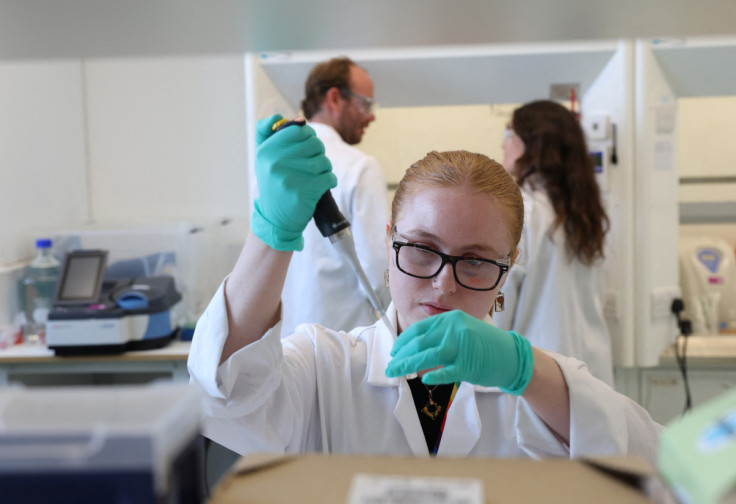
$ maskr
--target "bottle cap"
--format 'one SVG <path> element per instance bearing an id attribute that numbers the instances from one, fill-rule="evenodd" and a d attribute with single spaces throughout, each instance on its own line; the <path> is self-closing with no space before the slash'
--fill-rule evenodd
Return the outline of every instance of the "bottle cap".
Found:
<path id="1" fill-rule="evenodd" d="M 36 247 L 39 248 L 51 248 L 52 244 L 52 240 L 50 239 L 37 239 L 36 242 Z"/>

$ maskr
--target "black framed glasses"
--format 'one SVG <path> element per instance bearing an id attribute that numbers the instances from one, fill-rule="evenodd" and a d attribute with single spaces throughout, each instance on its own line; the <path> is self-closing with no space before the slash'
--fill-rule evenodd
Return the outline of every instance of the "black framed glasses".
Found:
<path id="1" fill-rule="evenodd" d="M 372 113 L 373 109 L 377 104 L 374 99 L 368 97 L 361 94 L 355 92 L 347 88 L 340 88 L 341 92 L 344 96 L 352 97 L 357 99 L 362 109 L 368 114 Z"/>
<path id="2" fill-rule="evenodd" d="M 460 285 L 471 290 L 480 291 L 489 291 L 494 289 L 500 282 L 503 276 L 510 268 L 510 264 L 494 260 L 473 257 L 448 255 L 426 246 L 393 239 L 392 246 L 396 254 L 396 265 L 399 270 L 412 277 L 426 279 L 432 278 L 439 274 L 443 267 L 449 262 L 452 266 L 455 280 Z"/>

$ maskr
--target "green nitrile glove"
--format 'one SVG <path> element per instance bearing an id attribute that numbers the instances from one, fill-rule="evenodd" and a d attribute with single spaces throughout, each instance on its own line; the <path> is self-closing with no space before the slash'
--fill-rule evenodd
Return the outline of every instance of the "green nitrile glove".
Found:
<path id="1" fill-rule="evenodd" d="M 441 366 L 440 368 L 426 373 L 421 379 L 426 385 L 453 383 L 463 381 L 482 386 L 495 386 L 510 394 L 519 395 L 523 393 L 532 377 L 533 357 L 531 344 L 517 333 L 504 331 L 459 310 L 454 310 L 429 317 L 413 324 L 401 333 L 395 342 L 391 354 L 392 358 L 385 372 L 388 377 L 397 377 Z"/>
<path id="2" fill-rule="evenodd" d="M 325 192 L 337 185 L 337 180 L 332 171 L 330 162 L 324 154 L 324 146 L 310 126 L 290 126 L 274 133 L 270 127 L 282 117 L 278 114 L 257 122 L 257 146 L 255 166 L 258 186 L 258 195 L 251 221 L 251 229 L 261 240 L 274 249 L 285 251 L 302 250 L 304 245 L 302 233 L 313 215 L 318 201 Z"/>

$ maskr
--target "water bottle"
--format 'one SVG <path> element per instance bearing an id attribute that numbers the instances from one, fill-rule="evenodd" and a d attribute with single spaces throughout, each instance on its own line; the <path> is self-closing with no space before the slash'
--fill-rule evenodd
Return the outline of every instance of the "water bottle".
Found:
<path id="1" fill-rule="evenodd" d="M 36 256 L 26 269 L 20 283 L 19 295 L 20 293 L 19 305 L 25 315 L 26 323 L 23 329 L 24 341 L 32 344 L 45 342 L 45 327 L 48 314 L 52 307 L 60 271 L 60 263 L 52 254 L 52 241 L 48 239 L 37 239 L 36 244 Z"/>

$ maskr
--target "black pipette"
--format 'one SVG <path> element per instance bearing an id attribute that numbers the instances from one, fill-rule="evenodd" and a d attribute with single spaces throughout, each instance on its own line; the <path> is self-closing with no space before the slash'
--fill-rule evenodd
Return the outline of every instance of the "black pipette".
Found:
<path id="1" fill-rule="evenodd" d="M 349 222 L 340 211 L 329 189 L 322 196 L 317 204 L 313 218 L 317 227 L 322 235 L 330 240 L 331 244 L 340 252 L 350 265 L 367 294 L 371 305 L 375 311 L 377 316 L 382 320 L 392 334 L 396 336 L 396 332 L 388 319 L 387 314 L 378 296 L 374 290 L 358 259 L 354 241 Z M 272 128 L 275 132 L 292 125 L 297 125 L 301 126 L 306 124 L 306 120 L 301 118 L 289 120 L 283 119 L 273 124 Z"/>

